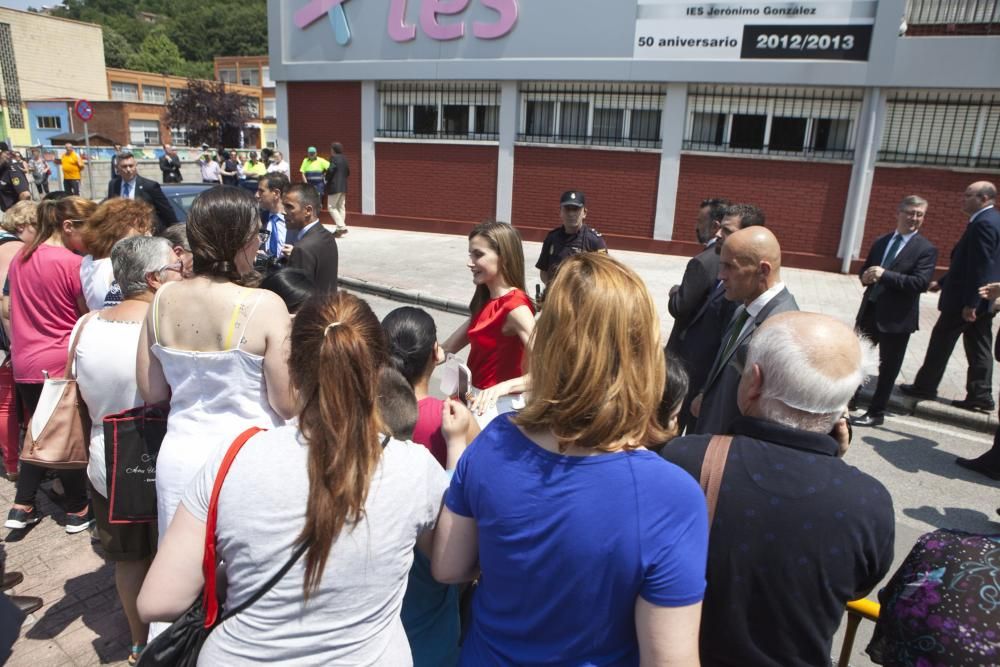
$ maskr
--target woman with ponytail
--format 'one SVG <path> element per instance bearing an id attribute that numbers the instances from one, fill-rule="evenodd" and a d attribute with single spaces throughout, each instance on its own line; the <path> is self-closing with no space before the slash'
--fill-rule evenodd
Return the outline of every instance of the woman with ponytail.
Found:
<path id="1" fill-rule="evenodd" d="M 195 200 L 186 225 L 193 258 L 193 278 L 169 283 L 157 291 L 140 336 L 136 367 L 138 389 L 146 403 L 170 402 L 167 432 L 158 455 L 156 481 L 159 533 L 162 539 L 187 485 L 218 446 L 249 426 L 274 427 L 293 415 L 287 368 L 289 315 L 281 299 L 274 293 L 256 288 L 258 276 L 252 269 L 258 247 L 260 222 L 256 201 L 247 191 L 233 186 L 208 189 Z"/>
<path id="2" fill-rule="evenodd" d="M 59 378 L 64 375 L 71 333 L 78 318 L 87 311 L 80 278 L 81 256 L 75 253 L 84 251 L 81 233 L 83 225 L 96 208 L 94 202 L 75 196 L 41 202 L 37 214 L 37 235 L 20 250 L 11 263 L 9 271 L 12 367 L 16 389 L 27 419 L 35 411 L 40 398 L 45 377 Z M 11 529 L 24 529 L 42 518 L 35 505 L 35 496 L 46 469 L 25 462 L 21 464 L 14 504 L 4 526 Z M 65 489 L 66 533 L 84 532 L 91 522 L 88 513 L 84 469 L 58 471 L 58 475 Z"/>
<path id="3" fill-rule="evenodd" d="M 289 367 L 299 421 L 253 436 L 239 453 L 222 486 L 218 504 L 217 549 L 228 583 L 225 603 L 230 609 L 248 599 L 287 562 L 298 545 L 308 545 L 302 558 L 262 598 L 212 631 L 201 652 L 198 664 L 221 665 L 254 663 L 407 666 L 413 662 L 399 614 L 415 544 L 427 551 L 448 477 L 425 448 L 386 437 L 377 408 L 379 370 L 389 362 L 384 333 L 367 303 L 344 292 L 314 297 L 298 312 L 293 324 Z M 205 523 L 211 491 L 225 451 L 218 449 L 188 488 L 138 598 L 140 614 L 148 620 L 171 620 L 181 615 L 201 592 Z"/>

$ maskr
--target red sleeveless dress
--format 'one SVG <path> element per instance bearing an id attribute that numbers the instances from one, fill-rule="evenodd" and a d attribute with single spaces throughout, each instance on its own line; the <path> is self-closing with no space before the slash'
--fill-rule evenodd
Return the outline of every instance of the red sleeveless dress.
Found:
<path id="1" fill-rule="evenodd" d="M 528 306 L 534 314 L 533 304 L 526 293 L 515 288 L 503 296 L 488 301 L 478 313 L 471 318 L 468 335 L 470 346 L 468 365 L 472 375 L 472 384 L 478 389 L 486 389 L 504 381 L 523 375 L 522 366 L 524 346 L 517 335 L 507 336 L 501 332 L 508 314 L 517 307 Z"/>

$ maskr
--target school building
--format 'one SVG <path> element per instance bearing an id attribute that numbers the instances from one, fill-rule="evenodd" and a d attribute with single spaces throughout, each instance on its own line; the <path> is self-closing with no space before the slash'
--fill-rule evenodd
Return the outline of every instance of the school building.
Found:
<path id="1" fill-rule="evenodd" d="M 331 141 L 341 141 L 352 166 L 347 202 L 352 224 L 461 233 L 485 218 L 508 220 L 534 241 L 558 223 L 558 195 L 569 188 L 586 192 L 590 221 L 607 239 L 609 247 L 691 254 L 698 249 L 693 228 L 699 201 L 716 195 L 760 205 L 782 244 L 786 265 L 843 271 L 875 237 L 893 228 L 897 202 L 907 194 L 920 194 L 931 202 L 925 233 L 942 251 L 941 264 L 965 227 L 960 194 L 972 180 L 1000 180 L 1000 0 L 806 0 L 801 2 L 642 0 L 608 2 L 491 0 L 395 0 L 379 3 L 356 0 L 269 0 L 270 78 L 274 80 L 278 146 L 296 168 L 310 145 L 325 153 Z"/>

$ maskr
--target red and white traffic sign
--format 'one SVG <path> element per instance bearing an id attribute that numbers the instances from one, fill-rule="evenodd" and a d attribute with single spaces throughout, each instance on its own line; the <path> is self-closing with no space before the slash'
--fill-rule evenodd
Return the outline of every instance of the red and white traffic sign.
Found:
<path id="1" fill-rule="evenodd" d="M 94 110 L 91 104 L 86 100 L 78 100 L 74 105 L 74 112 L 82 121 L 86 122 L 92 119 L 94 114 Z"/>

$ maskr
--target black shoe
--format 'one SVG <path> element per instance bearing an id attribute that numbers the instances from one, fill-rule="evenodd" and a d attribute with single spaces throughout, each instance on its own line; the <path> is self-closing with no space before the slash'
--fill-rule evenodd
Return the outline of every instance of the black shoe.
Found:
<path id="1" fill-rule="evenodd" d="M 862 415 L 855 417 L 849 417 L 848 420 L 851 425 L 856 426 L 868 427 L 879 426 L 884 423 L 884 414 L 878 413 L 867 412 Z"/>
<path id="2" fill-rule="evenodd" d="M 899 390 L 905 395 L 913 398 L 922 399 L 933 399 L 937 397 L 937 392 L 933 392 L 922 389 L 913 384 L 899 384 Z"/>
<path id="3" fill-rule="evenodd" d="M 87 530 L 94 521 L 93 515 L 89 508 L 84 514 L 73 514 L 67 513 L 65 523 L 65 532 L 69 534 L 75 534 Z"/>
<path id="4" fill-rule="evenodd" d="M 996 407 L 995 402 L 991 399 L 980 399 L 978 400 L 966 398 L 967 399 L 954 400 L 950 403 L 956 407 L 967 410 L 974 411 L 981 411 L 992 412 Z"/>
<path id="5" fill-rule="evenodd" d="M 23 581 L 23 574 L 19 572 L 6 572 L 4 575 L 0 584 L 0 590 L 5 591 L 18 585 Z"/>
<path id="6" fill-rule="evenodd" d="M 993 480 L 1000 481 L 1000 470 L 992 468 L 983 463 L 978 459 L 969 459 L 958 457 L 955 461 L 959 466 L 985 476 Z"/>
<path id="7" fill-rule="evenodd" d="M 12 508 L 9 512 L 8 517 L 5 523 L 5 527 L 9 529 L 24 529 L 33 524 L 38 523 L 41 519 L 41 515 L 35 507 L 29 511 L 31 512 L 16 508 Z"/>
<path id="8" fill-rule="evenodd" d="M 12 595 L 7 597 L 20 611 L 26 615 L 34 612 L 41 608 L 43 604 L 42 598 L 30 596 L 22 596 Z"/>

